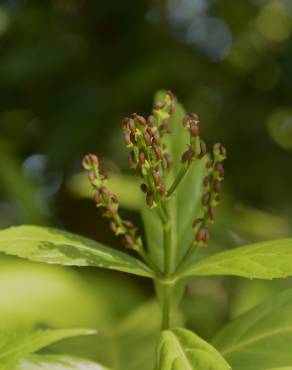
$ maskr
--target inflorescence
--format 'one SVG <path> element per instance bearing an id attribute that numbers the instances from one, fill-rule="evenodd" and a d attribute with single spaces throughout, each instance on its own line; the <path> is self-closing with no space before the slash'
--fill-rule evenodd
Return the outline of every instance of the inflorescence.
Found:
<path id="1" fill-rule="evenodd" d="M 187 149 L 181 155 L 181 168 L 174 178 L 173 182 L 167 190 L 166 180 L 167 175 L 173 168 L 173 160 L 167 146 L 167 135 L 171 135 L 171 127 L 169 127 L 169 121 L 175 110 L 174 95 L 168 90 L 163 100 L 155 102 L 152 115 L 146 118 L 135 113 L 128 117 L 123 119 L 122 124 L 125 143 L 130 150 L 128 160 L 130 167 L 137 172 L 142 181 L 141 190 L 145 193 L 146 203 L 150 208 L 157 208 L 162 223 L 166 222 L 168 210 L 167 205 L 169 198 L 173 195 L 193 162 L 199 160 L 204 160 L 206 173 L 203 182 L 205 192 L 202 197 L 202 215 L 193 221 L 194 240 L 190 248 L 189 253 L 196 247 L 206 245 L 209 239 L 209 224 L 215 221 L 215 210 L 221 198 L 221 185 L 224 175 L 223 161 L 226 157 L 226 150 L 220 142 L 213 146 L 213 152 L 209 154 L 205 143 L 200 136 L 201 129 L 198 114 L 190 112 L 182 119 L 182 125 L 189 134 L 189 141 Z M 88 178 L 94 190 L 94 200 L 102 215 L 110 219 L 110 226 L 114 233 L 121 236 L 126 246 L 137 251 L 145 258 L 145 254 L 141 237 L 137 234 L 137 229 L 130 221 L 122 220 L 119 214 L 119 205 L 117 197 L 106 187 L 107 178 L 99 169 L 99 161 L 95 155 L 89 154 L 83 158 L 83 166 L 88 172 Z"/>

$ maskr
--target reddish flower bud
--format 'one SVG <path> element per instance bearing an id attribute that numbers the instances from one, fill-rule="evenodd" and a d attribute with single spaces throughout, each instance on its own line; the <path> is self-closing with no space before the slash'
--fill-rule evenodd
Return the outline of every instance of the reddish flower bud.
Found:
<path id="1" fill-rule="evenodd" d="M 204 227 L 202 228 L 198 231 L 197 236 L 196 238 L 197 242 L 202 242 L 207 243 L 209 239 L 209 232 L 207 228 Z"/>
<path id="2" fill-rule="evenodd" d="M 126 133 L 124 136 L 124 141 L 126 145 L 130 145 L 132 142 L 131 141 L 131 137 L 129 133 Z"/>
<path id="3" fill-rule="evenodd" d="M 209 184 L 211 179 L 211 175 L 209 175 L 205 177 L 203 181 L 203 184 L 206 188 Z"/>
<path id="4" fill-rule="evenodd" d="M 129 128 L 128 125 L 129 119 L 130 118 L 126 117 L 124 119 L 123 117 L 122 124 L 122 129 L 125 130 Z"/>
<path id="5" fill-rule="evenodd" d="M 214 222 L 215 221 L 216 213 L 215 208 L 211 207 L 210 206 L 208 214 L 210 219 L 210 220 Z"/>
<path id="6" fill-rule="evenodd" d="M 146 193 L 148 192 L 148 188 L 146 184 L 143 183 L 143 185 L 142 183 L 140 187 L 143 192 Z"/>
<path id="7" fill-rule="evenodd" d="M 148 116 L 147 120 L 147 124 L 151 127 L 153 127 L 155 122 L 155 120 L 153 116 L 151 115 L 149 116 Z"/>
<path id="8" fill-rule="evenodd" d="M 206 155 L 207 151 L 207 148 L 205 142 L 201 140 L 200 145 L 200 153 L 199 157 L 202 158 Z"/>
<path id="9" fill-rule="evenodd" d="M 175 111 L 175 105 L 173 101 L 171 101 L 169 111 L 170 114 L 173 114 Z"/>
<path id="10" fill-rule="evenodd" d="M 210 159 L 209 159 L 206 164 L 206 168 L 209 169 L 212 167 L 213 163 L 214 162 Z"/>
<path id="11" fill-rule="evenodd" d="M 93 199 L 96 204 L 100 204 L 100 192 L 98 191 L 96 191 L 93 197 Z"/>
<path id="12" fill-rule="evenodd" d="M 135 117 L 138 122 L 144 126 L 146 126 L 147 125 L 146 120 L 143 116 L 137 115 L 135 116 L 137 117 Z"/>
<path id="13" fill-rule="evenodd" d="M 152 142 L 152 139 L 149 133 L 150 132 L 145 131 L 143 135 L 146 146 L 151 146 Z"/>
<path id="14" fill-rule="evenodd" d="M 111 216 L 111 217 L 115 217 L 117 214 L 117 209 L 113 207 L 113 206 L 112 204 L 108 204 L 107 206 L 107 210 Z"/>
<path id="15" fill-rule="evenodd" d="M 145 163 L 145 154 L 141 149 L 139 152 L 139 157 L 140 165 L 144 165 Z"/>
<path id="16" fill-rule="evenodd" d="M 104 186 L 103 185 L 100 189 L 100 190 L 104 196 L 105 198 L 109 198 L 111 194 L 109 190 Z"/>
<path id="17" fill-rule="evenodd" d="M 152 194 L 153 193 L 148 192 L 146 196 L 146 202 L 149 207 L 152 207 L 154 202 L 154 198 Z"/>
<path id="18" fill-rule="evenodd" d="M 158 101 L 154 103 L 154 109 L 157 110 L 163 109 L 165 106 L 165 102 L 159 101 Z"/>
<path id="19" fill-rule="evenodd" d="M 203 205 L 207 206 L 210 200 L 210 193 L 205 193 L 202 197 L 202 198 L 201 200 Z"/>
<path id="20" fill-rule="evenodd" d="M 135 228 L 134 224 L 130 221 L 126 220 L 123 220 L 122 223 L 125 227 L 129 229 L 133 229 Z"/>
<path id="21" fill-rule="evenodd" d="M 190 126 L 190 132 L 192 137 L 196 137 L 199 136 L 200 130 L 199 125 L 198 125 L 194 123 L 193 122 Z"/>
<path id="22" fill-rule="evenodd" d="M 130 130 L 134 135 L 136 131 L 136 127 L 134 122 L 133 119 L 129 119 L 128 122 L 128 126 Z"/>
<path id="23" fill-rule="evenodd" d="M 163 120 L 161 125 L 160 126 L 160 130 L 163 132 L 169 133 L 170 132 L 169 129 L 169 124 L 168 120 Z"/>
<path id="24" fill-rule="evenodd" d="M 191 148 L 188 149 L 188 150 L 183 153 L 182 157 L 182 161 L 184 162 L 189 161 L 193 158 L 194 154 L 195 154 L 193 149 Z"/>
<path id="25" fill-rule="evenodd" d="M 190 121 L 190 117 L 187 115 L 183 117 L 182 122 L 183 126 L 186 127 Z"/>
<path id="26" fill-rule="evenodd" d="M 135 244 L 134 239 L 129 235 L 127 234 L 123 236 L 123 241 L 126 247 L 131 249 L 133 248 Z"/>
<path id="27" fill-rule="evenodd" d="M 153 134 L 153 139 L 155 143 L 155 144 L 160 145 L 161 139 L 160 141 L 160 136 L 159 131 L 155 131 Z"/>
<path id="28" fill-rule="evenodd" d="M 218 162 L 217 164 L 216 162 L 215 169 L 219 174 L 222 178 L 224 175 L 224 168 L 222 163 Z"/>
<path id="29" fill-rule="evenodd" d="M 96 176 L 94 171 L 90 170 L 89 172 L 88 170 L 88 180 L 92 183 L 96 180 Z"/>
<path id="30" fill-rule="evenodd" d="M 97 167 L 99 163 L 98 158 L 96 155 L 92 154 L 87 154 L 89 155 L 84 156 L 82 163 L 83 167 L 88 170 L 92 168 L 93 167 Z"/>
<path id="31" fill-rule="evenodd" d="M 110 226 L 111 230 L 115 233 L 117 232 L 118 228 L 117 224 L 113 221 L 110 221 Z"/>
<path id="32" fill-rule="evenodd" d="M 156 186 L 159 186 L 160 184 L 160 176 L 159 171 L 153 170 L 152 173 L 153 179 Z"/>
<path id="33" fill-rule="evenodd" d="M 220 194 L 222 189 L 221 185 L 221 182 L 217 180 L 215 180 L 213 187 L 214 188 L 214 192 L 218 194 L 219 192 Z"/>
<path id="34" fill-rule="evenodd" d="M 199 117 L 196 113 L 192 112 L 188 112 L 188 116 L 193 120 L 195 121 L 199 121 Z"/>
<path id="35" fill-rule="evenodd" d="M 159 188 L 159 192 L 162 197 L 165 193 L 166 191 L 166 190 L 164 185 L 162 184 L 160 184 Z"/>
<path id="36" fill-rule="evenodd" d="M 154 150 L 156 157 L 157 160 L 160 160 L 161 158 L 161 150 L 159 146 L 158 146 L 154 143 L 153 142 L 152 147 Z"/>
<path id="37" fill-rule="evenodd" d="M 110 197 L 113 202 L 114 203 L 118 203 L 118 198 L 116 194 L 111 193 Z"/>

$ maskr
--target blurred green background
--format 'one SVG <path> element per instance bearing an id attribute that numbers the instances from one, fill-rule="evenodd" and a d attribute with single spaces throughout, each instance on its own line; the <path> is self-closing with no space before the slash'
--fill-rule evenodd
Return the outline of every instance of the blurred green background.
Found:
<path id="1" fill-rule="evenodd" d="M 124 147 L 119 129 L 121 118 L 135 111 L 145 115 L 150 112 L 154 93 L 161 88 L 171 89 L 188 110 L 196 111 L 200 115 L 204 138 L 208 144 L 219 141 L 226 146 L 229 154 L 226 163 L 225 198 L 218 213 L 222 216 L 213 230 L 213 243 L 216 248 L 234 247 L 243 243 L 291 235 L 292 203 L 292 68 L 292 2 L 288 0 L 161 0 L 152 1 L 35 0 L 1 0 L 0 8 L 0 228 L 25 223 L 55 226 L 82 234 L 119 248 L 116 242 L 90 200 L 84 198 L 83 181 L 74 175 L 80 173 L 82 156 L 88 152 L 95 152 L 102 158 L 105 168 L 116 174 L 114 185 L 122 195 L 125 214 L 141 225 L 140 218 L 135 209 L 139 197 L 132 189 L 131 179 L 121 176 L 127 173 L 127 151 Z M 134 343 L 143 342 L 151 355 L 154 334 L 159 324 L 158 309 L 151 301 L 153 290 L 150 282 L 115 273 L 90 269 L 67 269 L 0 257 L 0 329 L 20 329 L 43 326 L 55 327 L 90 326 L 100 329 L 100 337 L 71 341 L 65 350 L 99 359 L 118 370 Z M 208 340 L 227 319 L 240 313 L 271 294 L 291 285 L 289 279 L 282 282 L 248 282 L 230 279 L 199 279 L 190 282 L 181 306 L 186 324 Z M 141 369 L 145 360 L 140 352 L 138 364 L 134 359 L 127 369 Z M 122 339 L 135 332 L 136 325 L 140 327 L 139 339 L 133 336 L 130 344 Z M 109 354 L 104 346 L 112 348 Z"/>

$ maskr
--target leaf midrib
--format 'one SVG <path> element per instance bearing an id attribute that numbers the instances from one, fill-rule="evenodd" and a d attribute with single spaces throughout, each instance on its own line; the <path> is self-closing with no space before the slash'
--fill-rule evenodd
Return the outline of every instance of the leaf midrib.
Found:
<path id="1" fill-rule="evenodd" d="M 286 329 L 281 328 L 281 329 L 274 330 L 264 334 L 242 342 L 236 345 L 229 347 L 229 349 L 221 351 L 221 354 L 224 356 L 228 355 L 233 352 L 241 348 L 243 348 L 246 346 L 248 346 L 264 339 L 265 339 L 287 332 L 292 331 L 292 325 L 287 327 L 286 328 Z"/>

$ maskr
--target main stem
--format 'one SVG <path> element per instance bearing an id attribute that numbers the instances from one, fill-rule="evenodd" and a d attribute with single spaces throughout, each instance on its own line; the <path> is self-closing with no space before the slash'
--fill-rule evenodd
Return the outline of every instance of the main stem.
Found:
<path id="1" fill-rule="evenodd" d="M 162 287 L 162 330 L 168 329 L 170 326 L 170 320 L 171 298 L 172 286 L 167 280 L 171 277 L 173 261 L 172 242 L 172 233 L 171 222 L 168 210 L 165 203 L 163 208 L 166 218 L 162 223 L 163 231 L 164 260 L 164 273 L 163 277 L 164 281 Z"/>

